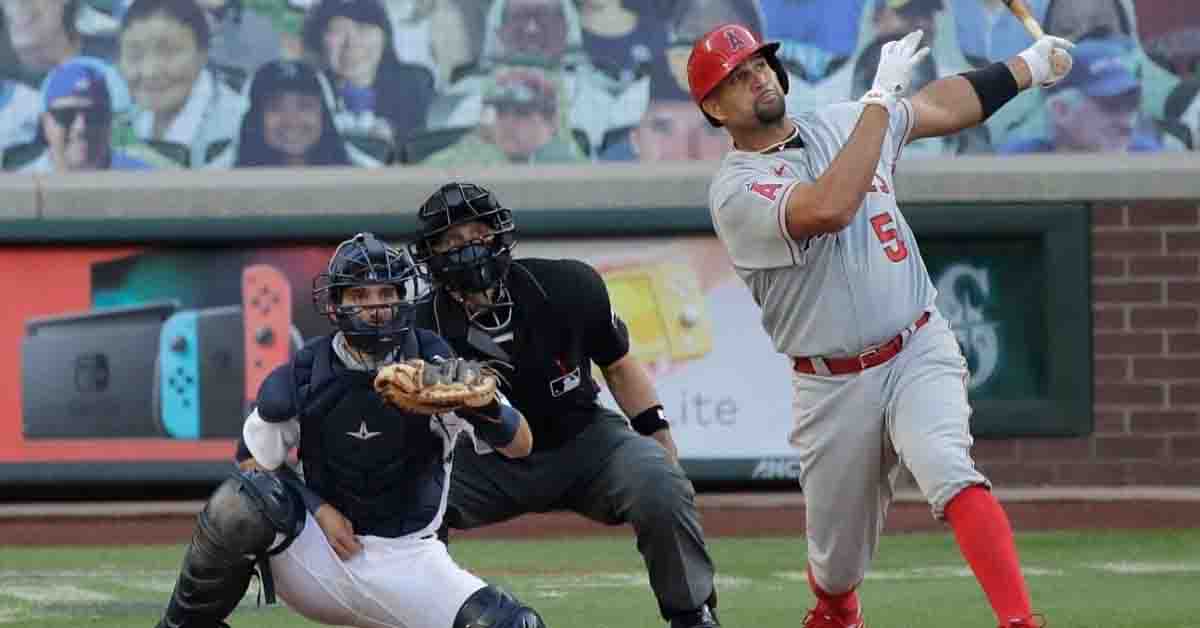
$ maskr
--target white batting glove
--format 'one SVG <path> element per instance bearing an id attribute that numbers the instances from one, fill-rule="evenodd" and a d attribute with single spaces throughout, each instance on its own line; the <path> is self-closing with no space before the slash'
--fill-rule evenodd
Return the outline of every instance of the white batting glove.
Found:
<path id="1" fill-rule="evenodd" d="M 921 63 L 930 52 L 928 47 L 917 49 L 923 36 L 923 30 L 916 30 L 899 40 L 886 43 L 881 48 L 879 65 L 871 89 L 860 98 L 860 102 L 881 104 L 886 107 L 907 91 L 914 68 Z"/>
<path id="2" fill-rule="evenodd" d="M 1025 61 L 1031 72 L 1033 84 L 1046 88 L 1051 87 L 1069 73 L 1073 65 L 1073 60 L 1068 50 L 1074 47 L 1073 43 L 1063 38 L 1051 36 L 1043 36 L 1031 46 L 1017 55 Z"/>

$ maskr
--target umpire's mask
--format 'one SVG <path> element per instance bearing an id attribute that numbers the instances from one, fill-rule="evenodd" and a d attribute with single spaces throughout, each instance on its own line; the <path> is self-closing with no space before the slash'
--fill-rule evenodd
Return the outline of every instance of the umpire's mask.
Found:
<path id="1" fill-rule="evenodd" d="M 502 206 L 488 189 L 470 183 L 450 183 L 439 188 L 420 208 L 421 231 L 413 246 L 413 256 L 416 261 L 427 266 L 436 286 L 461 294 L 490 292 L 492 308 L 510 306 L 504 284 L 511 265 L 515 231 L 511 210 Z M 448 244 L 445 240 L 448 232 L 455 227 L 477 221 L 487 226 L 491 233 L 486 237 Z"/>

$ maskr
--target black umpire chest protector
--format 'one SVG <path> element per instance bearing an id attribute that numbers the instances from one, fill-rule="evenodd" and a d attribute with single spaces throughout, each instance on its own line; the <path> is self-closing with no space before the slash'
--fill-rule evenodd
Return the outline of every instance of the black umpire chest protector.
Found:
<path id="1" fill-rule="evenodd" d="M 394 538 L 417 531 L 430 524 L 440 508 L 446 476 L 445 431 L 439 434 L 430 429 L 430 417 L 406 414 L 387 404 L 372 388 L 372 373 L 346 369 L 335 356 L 330 341 L 310 345 L 311 355 L 298 355 L 294 363 L 297 405 L 301 424 L 300 455 L 307 485 L 353 522 L 356 533 Z"/>
<path id="2" fill-rule="evenodd" d="M 597 399 L 599 389 L 592 376 L 592 363 L 586 351 L 585 332 L 580 323 L 584 320 L 567 287 L 572 283 L 555 260 L 525 258 L 513 262 L 506 283 L 514 303 L 511 330 L 514 337 L 508 351 L 498 347 L 486 333 L 469 322 L 461 305 L 442 290 L 432 302 L 418 310 L 418 324 L 432 329 L 445 339 L 460 357 L 487 362 L 503 375 L 501 390 L 513 405 L 524 414 L 531 427 L 535 451 L 555 448 L 572 438 L 594 421 L 602 408 Z"/>

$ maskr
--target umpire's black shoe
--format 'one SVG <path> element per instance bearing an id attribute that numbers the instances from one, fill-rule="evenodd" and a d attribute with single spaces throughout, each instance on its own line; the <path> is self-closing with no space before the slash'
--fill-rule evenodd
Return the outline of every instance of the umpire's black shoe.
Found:
<path id="1" fill-rule="evenodd" d="M 669 628 L 720 628 L 720 624 L 714 611 L 706 604 L 694 611 L 674 616 L 670 621 Z"/>

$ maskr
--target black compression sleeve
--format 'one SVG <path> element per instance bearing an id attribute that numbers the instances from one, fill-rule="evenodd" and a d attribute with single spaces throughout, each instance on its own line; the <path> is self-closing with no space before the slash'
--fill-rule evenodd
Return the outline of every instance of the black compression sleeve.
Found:
<path id="1" fill-rule="evenodd" d="M 998 62 L 983 68 L 960 74 L 972 85 L 980 100 L 985 120 L 1001 107 L 1014 98 L 1020 91 L 1015 77 L 1006 64 Z"/>

